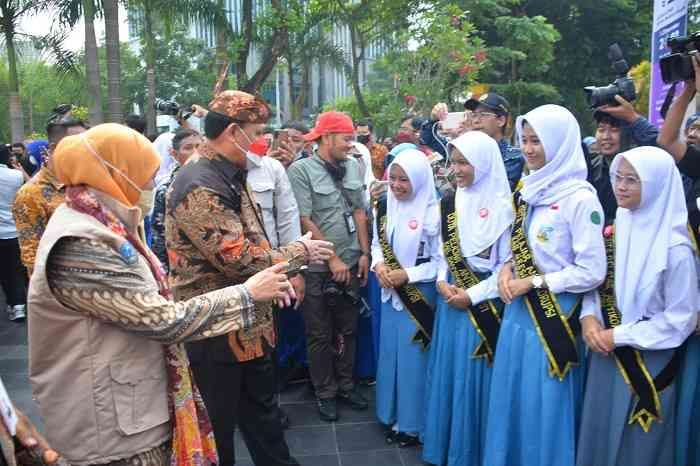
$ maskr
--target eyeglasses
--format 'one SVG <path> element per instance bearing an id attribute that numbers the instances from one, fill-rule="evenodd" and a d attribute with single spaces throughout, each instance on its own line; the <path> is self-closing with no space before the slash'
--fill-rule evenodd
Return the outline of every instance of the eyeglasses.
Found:
<path id="1" fill-rule="evenodd" d="M 614 181 L 616 185 L 623 185 L 629 187 L 638 186 L 641 182 L 638 177 L 632 176 L 626 176 L 615 173 L 614 176 Z"/>
<path id="2" fill-rule="evenodd" d="M 472 112 L 470 116 L 472 120 L 476 119 L 480 119 L 486 117 L 495 117 L 499 116 L 495 113 L 489 112 Z"/>

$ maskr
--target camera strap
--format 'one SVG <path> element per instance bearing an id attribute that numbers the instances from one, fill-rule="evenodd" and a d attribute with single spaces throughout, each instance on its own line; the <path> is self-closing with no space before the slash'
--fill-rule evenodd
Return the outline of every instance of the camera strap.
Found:
<path id="1" fill-rule="evenodd" d="M 668 111 L 672 103 L 675 96 L 676 86 L 677 88 L 677 82 L 674 82 L 669 89 L 660 110 L 660 115 L 665 119 Z"/>

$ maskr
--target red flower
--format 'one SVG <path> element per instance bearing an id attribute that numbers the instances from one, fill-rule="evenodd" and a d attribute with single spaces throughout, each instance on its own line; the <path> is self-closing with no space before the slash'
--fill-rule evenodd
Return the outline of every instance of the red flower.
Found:
<path id="1" fill-rule="evenodd" d="M 477 63 L 481 63 L 486 60 L 487 56 L 486 52 L 483 50 L 479 50 L 481 51 L 477 51 L 474 55 L 474 59 Z"/>
<path id="2" fill-rule="evenodd" d="M 463 67 L 458 70 L 458 75 L 459 73 L 460 77 L 464 77 L 465 75 L 474 71 L 474 67 L 468 64 L 465 64 Z"/>
<path id="3" fill-rule="evenodd" d="M 415 96 L 411 95 L 408 95 L 404 97 L 404 102 L 405 100 L 406 105 L 411 106 L 415 104 L 417 99 Z"/>

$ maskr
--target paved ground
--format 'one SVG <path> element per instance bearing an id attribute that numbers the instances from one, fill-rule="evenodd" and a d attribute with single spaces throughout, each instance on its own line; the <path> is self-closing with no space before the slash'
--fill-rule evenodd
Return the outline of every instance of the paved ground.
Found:
<path id="1" fill-rule="evenodd" d="M 400 449 L 386 445 L 381 428 L 374 415 L 374 390 L 367 389 L 366 393 L 371 402 L 369 411 L 355 412 L 341 408 L 339 422 L 329 424 L 319 420 L 313 396 L 305 385 L 298 385 L 281 394 L 281 403 L 291 420 L 292 426 L 285 434 L 292 453 L 303 466 L 422 466 L 419 448 Z M 15 404 L 41 427 L 41 422 L 35 405 L 32 400 L 27 378 L 28 363 L 26 325 L 10 322 L 5 312 L 0 312 L 0 375 Z M 237 437 L 238 466 L 249 466 L 253 464 L 241 438 Z M 0 309 L 4 309 L 4 301 L 0 295 Z"/>

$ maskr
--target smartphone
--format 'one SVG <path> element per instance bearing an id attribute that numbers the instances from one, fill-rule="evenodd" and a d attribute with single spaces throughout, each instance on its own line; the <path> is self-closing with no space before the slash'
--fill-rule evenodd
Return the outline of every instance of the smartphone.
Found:
<path id="1" fill-rule="evenodd" d="M 290 269 L 285 272 L 285 273 L 289 279 L 307 270 L 309 268 L 305 265 L 303 265 L 297 268 L 291 269 Z"/>
<path id="2" fill-rule="evenodd" d="M 280 143 L 288 144 L 289 138 L 289 132 L 285 129 L 279 129 L 274 131 L 274 136 L 272 146 L 273 150 L 280 148 Z"/>
<path id="3" fill-rule="evenodd" d="M 441 126 L 443 130 L 455 130 L 459 128 L 462 124 L 465 117 L 464 112 L 451 112 L 447 114 L 446 119 L 441 122 Z"/>

